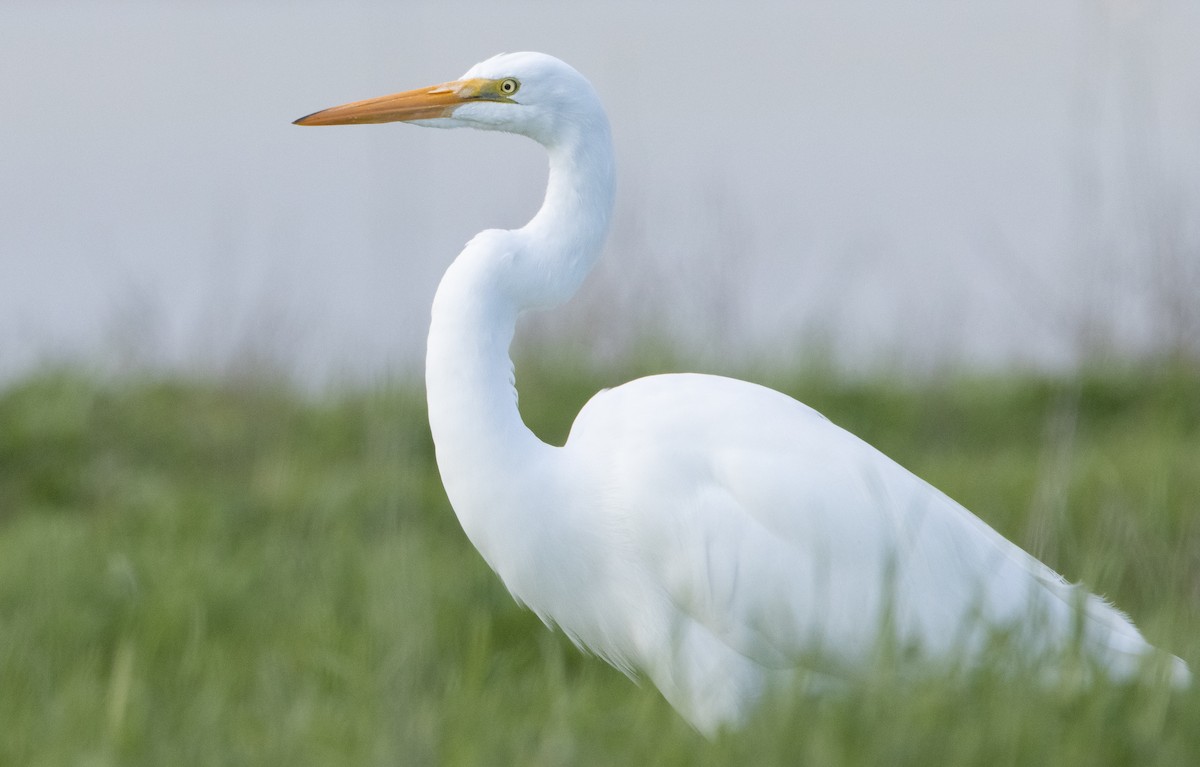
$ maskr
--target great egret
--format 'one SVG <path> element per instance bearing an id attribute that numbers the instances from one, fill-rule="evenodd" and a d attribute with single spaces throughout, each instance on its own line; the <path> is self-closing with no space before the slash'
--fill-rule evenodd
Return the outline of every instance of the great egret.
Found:
<path id="1" fill-rule="evenodd" d="M 327 109 L 295 121 L 303 126 L 407 121 L 430 127 L 465 127 L 522 134 L 544 145 L 549 155 L 548 187 L 542 207 L 525 227 L 479 232 L 447 270 L 433 302 L 426 366 L 429 419 L 444 487 L 466 534 L 516 599 L 627 674 L 645 674 L 692 725 L 707 734 L 743 721 L 765 690 L 816 656 L 826 669 L 866 668 L 878 650 L 881 633 L 932 658 L 978 658 L 992 630 L 1006 630 L 1031 654 L 1059 653 L 1075 644 L 1115 676 L 1130 676 L 1154 650 L 1124 615 L 1098 597 L 1078 589 L 937 490 L 800 402 L 756 384 L 710 375 L 657 375 L 597 393 L 581 410 L 562 448 L 540 442 L 519 417 L 509 350 L 518 313 L 563 303 L 575 293 L 602 249 L 614 204 L 614 160 L 608 121 L 593 86 L 573 68 L 549 55 L 528 52 L 493 56 L 451 82 Z M 1171 677 L 1184 684 L 1190 675 L 1181 659 L 1168 657 Z"/>

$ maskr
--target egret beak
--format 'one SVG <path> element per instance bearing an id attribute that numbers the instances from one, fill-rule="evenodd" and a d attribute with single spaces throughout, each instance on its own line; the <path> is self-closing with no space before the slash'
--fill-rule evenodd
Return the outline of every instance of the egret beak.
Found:
<path id="1" fill-rule="evenodd" d="M 493 100 L 490 94 L 492 81 L 472 78 L 354 102 L 319 111 L 294 121 L 296 125 L 318 125 L 367 124 L 449 117 L 458 106 L 473 100 Z"/>

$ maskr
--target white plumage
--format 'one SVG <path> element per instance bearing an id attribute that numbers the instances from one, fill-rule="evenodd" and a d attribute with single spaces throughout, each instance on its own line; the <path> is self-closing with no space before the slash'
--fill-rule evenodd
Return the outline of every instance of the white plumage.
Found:
<path id="1" fill-rule="evenodd" d="M 943 494 L 808 407 L 768 388 L 723 377 L 690 374 L 647 377 L 595 395 L 579 413 L 564 447 L 545 445 L 525 427 L 518 412 L 508 351 L 519 312 L 559 304 L 573 295 L 597 258 L 607 232 L 613 202 L 614 164 L 608 121 L 592 86 L 575 69 L 545 54 L 520 53 L 489 58 L 454 82 L 329 109 L 296 122 L 315 125 L 404 120 L 436 127 L 470 127 L 523 134 L 546 146 L 551 164 L 545 203 L 528 225 L 514 231 L 486 230 L 473 239 L 446 272 L 434 302 L 426 368 L 430 423 L 445 489 L 467 535 L 518 600 L 620 669 L 648 676 L 682 715 L 706 734 L 741 722 L 768 688 L 810 662 L 833 674 L 869 667 L 884 638 L 935 659 L 976 660 L 992 631 L 1003 630 L 1031 657 L 1054 657 L 1078 642 L 1087 655 L 1117 677 L 1133 675 L 1154 651 L 1125 616 L 1096 596 L 1080 591 Z M 1190 678 L 1183 661 L 1170 657 L 1171 675 L 1181 684 Z"/>

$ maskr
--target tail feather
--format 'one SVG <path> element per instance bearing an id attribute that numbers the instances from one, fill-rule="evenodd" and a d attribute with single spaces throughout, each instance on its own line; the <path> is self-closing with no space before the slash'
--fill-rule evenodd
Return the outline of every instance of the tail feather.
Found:
<path id="1" fill-rule="evenodd" d="M 1192 675 L 1188 666 L 1182 659 L 1161 650 L 1148 643 L 1126 614 L 1101 597 L 1089 593 L 1084 609 L 1086 619 L 1085 640 L 1094 657 L 1117 679 L 1128 680 L 1141 677 L 1153 668 L 1165 668 L 1165 675 L 1173 686 L 1183 688 L 1191 685 Z"/>

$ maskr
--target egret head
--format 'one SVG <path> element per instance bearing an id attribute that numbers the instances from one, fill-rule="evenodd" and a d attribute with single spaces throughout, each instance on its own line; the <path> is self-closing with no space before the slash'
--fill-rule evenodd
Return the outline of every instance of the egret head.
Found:
<path id="1" fill-rule="evenodd" d="M 518 133 L 549 145 L 574 132 L 600 124 L 607 127 L 598 97 L 589 82 L 573 68 L 556 58 L 542 53 L 523 52 L 495 56 L 476 65 L 455 81 L 338 106 L 312 114 L 295 121 L 298 125 L 332 125 L 405 121 L 432 127 L 467 127 Z"/>

